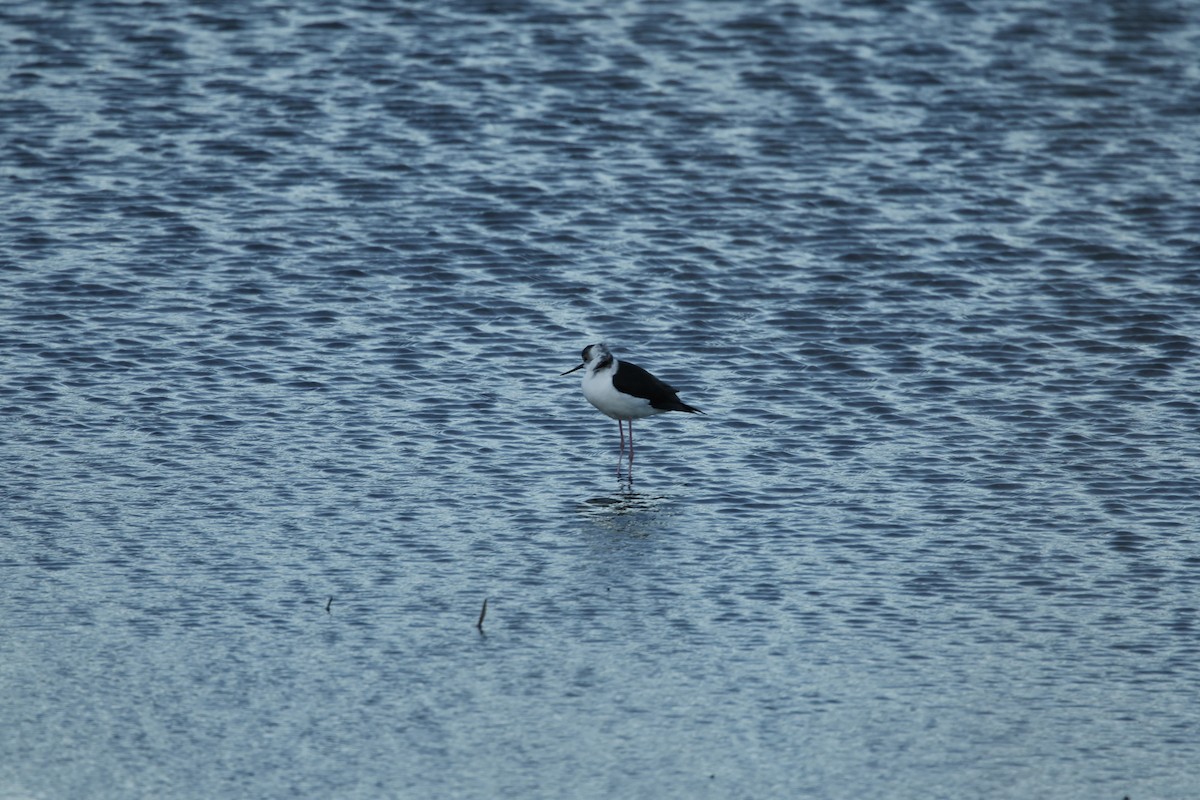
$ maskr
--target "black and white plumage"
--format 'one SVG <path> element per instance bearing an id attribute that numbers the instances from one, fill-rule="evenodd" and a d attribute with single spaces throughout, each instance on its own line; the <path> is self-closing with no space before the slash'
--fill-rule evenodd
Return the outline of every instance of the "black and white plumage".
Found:
<path id="1" fill-rule="evenodd" d="M 703 412 L 681 401 L 678 396 L 678 391 L 636 364 L 618 360 L 604 343 L 586 346 L 581 353 L 583 363 L 561 375 L 570 374 L 580 369 L 587 368 L 581 384 L 585 398 L 602 413 L 618 421 L 622 451 L 624 447 L 624 422 L 629 422 L 630 461 L 633 457 L 632 420 L 672 411 L 699 413 Z"/>

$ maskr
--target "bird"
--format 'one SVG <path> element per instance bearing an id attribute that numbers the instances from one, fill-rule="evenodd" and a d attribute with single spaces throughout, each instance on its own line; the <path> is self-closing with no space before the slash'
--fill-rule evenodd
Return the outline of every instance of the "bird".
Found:
<path id="1" fill-rule="evenodd" d="M 629 460 L 632 465 L 633 452 L 632 420 L 672 411 L 703 414 L 704 412 L 681 401 L 677 390 L 638 365 L 617 359 L 604 342 L 587 345 L 582 351 L 582 363 L 559 376 L 564 376 L 585 368 L 586 372 L 582 380 L 582 390 L 585 397 L 593 406 L 607 416 L 618 421 L 622 453 L 624 449 L 625 438 L 623 422 L 629 422 Z"/>

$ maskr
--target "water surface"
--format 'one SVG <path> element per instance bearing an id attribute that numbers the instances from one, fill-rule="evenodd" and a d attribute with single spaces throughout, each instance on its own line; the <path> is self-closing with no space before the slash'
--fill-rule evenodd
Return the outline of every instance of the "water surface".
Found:
<path id="1" fill-rule="evenodd" d="M 0 795 L 19 798 L 244 797 L 921 797 L 1192 798 L 1200 781 L 1197 618 L 1200 451 L 1196 353 L 1200 322 L 1197 19 L 1175 2 L 520 3 L 211 3 L 200 5 L 10 2 L 0 12 L 0 119 L 0 529 Z M 617 432 L 561 373 L 595 340 L 655 372 L 707 413 L 640 420 L 633 474 L 617 475 Z"/>

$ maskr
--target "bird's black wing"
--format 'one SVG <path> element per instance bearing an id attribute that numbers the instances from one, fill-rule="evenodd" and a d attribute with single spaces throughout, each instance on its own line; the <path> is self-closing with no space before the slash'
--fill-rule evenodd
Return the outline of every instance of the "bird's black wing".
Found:
<path id="1" fill-rule="evenodd" d="M 613 378 L 613 384 L 617 391 L 645 399 L 656 409 L 682 411 L 695 413 L 699 410 L 683 403 L 677 396 L 678 390 L 657 378 L 638 365 L 625 361 L 621 361 Z"/>

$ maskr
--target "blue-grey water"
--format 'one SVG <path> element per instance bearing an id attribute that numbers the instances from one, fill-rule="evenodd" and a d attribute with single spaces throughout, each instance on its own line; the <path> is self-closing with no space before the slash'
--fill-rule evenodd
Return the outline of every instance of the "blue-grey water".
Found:
<path id="1" fill-rule="evenodd" d="M 0 17 L 0 798 L 1113 798 L 1186 800 L 1200 795 L 1200 13 L 1175 0 L 667 2 L 158 2 L 8 0 Z M 638 422 L 634 468 L 617 475 L 617 426 L 588 406 L 570 369 L 595 340 L 657 373 L 707 416 L 671 414 Z"/>

